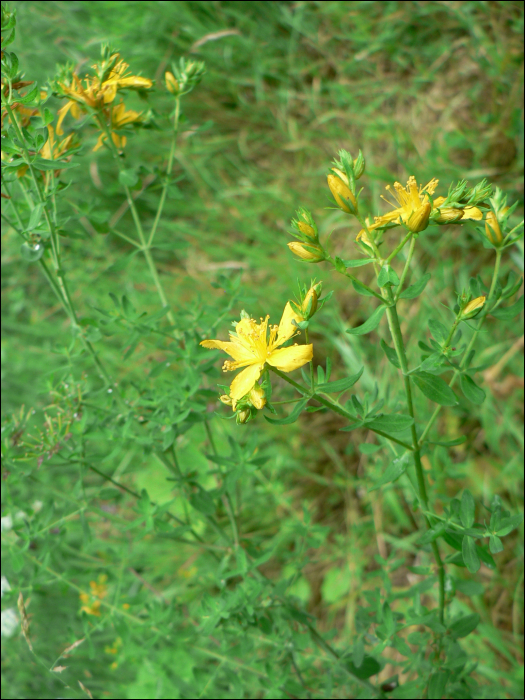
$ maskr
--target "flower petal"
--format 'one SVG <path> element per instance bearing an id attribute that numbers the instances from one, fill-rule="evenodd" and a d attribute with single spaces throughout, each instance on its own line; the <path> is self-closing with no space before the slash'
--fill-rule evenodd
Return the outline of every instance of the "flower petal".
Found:
<path id="1" fill-rule="evenodd" d="M 280 321 L 278 330 L 277 337 L 274 343 L 274 347 L 278 347 L 289 339 L 300 330 L 296 326 L 292 324 L 292 319 L 298 322 L 303 320 L 301 316 L 294 312 L 290 302 L 287 302 Z"/>
<path id="2" fill-rule="evenodd" d="M 313 359 L 313 344 L 308 345 L 295 345 L 291 347 L 278 349 L 271 353 L 267 359 L 267 363 L 285 372 L 289 372 L 302 366 Z"/>
<path id="3" fill-rule="evenodd" d="M 463 217 L 462 215 L 461 220 L 482 220 L 483 215 L 480 209 L 471 205 L 470 207 L 465 207 Z"/>
<path id="4" fill-rule="evenodd" d="M 250 392 L 254 385 L 259 380 L 263 365 L 261 362 L 250 366 L 241 371 L 234 379 L 230 387 L 230 394 L 231 398 L 237 401 Z"/>
<path id="5" fill-rule="evenodd" d="M 238 343 L 236 342 L 230 342 L 215 340 L 205 340 L 200 343 L 201 346 L 210 349 L 219 349 L 225 352 L 238 362 L 252 362 L 256 359 L 253 353 Z"/>

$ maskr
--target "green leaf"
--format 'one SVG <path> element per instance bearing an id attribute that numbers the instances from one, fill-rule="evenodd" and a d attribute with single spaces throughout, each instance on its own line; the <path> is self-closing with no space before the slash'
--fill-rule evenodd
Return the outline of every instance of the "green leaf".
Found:
<path id="1" fill-rule="evenodd" d="M 429 328 L 433 338 L 439 343 L 443 344 L 447 338 L 448 334 L 446 327 L 440 322 L 433 319 L 430 319 L 428 323 Z"/>
<path id="2" fill-rule="evenodd" d="M 466 374 L 462 374 L 460 377 L 460 386 L 465 397 L 471 402 L 479 405 L 482 404 L 486 397 L 485 391 L 478 386 L 470 376 Z"/>
<path id="3" fill-rule="evenodd" d="M 480 622 L 480 617 L 476 612 L 454 621 L 448 628 L 449 631 L 453 639 L 464 638 L 474 631 Z"/>
<path id="4" fill-rule="evenodd" d="M 418 387 L 427 398 L 443 406 L 453 406 L 457 404 L 457 399 L 453 391 L 442 378 L 426 372 L 421 371 L 414 374 L 414 381 Z"/>
<path id="5" fill-rule="evenodd" d="M 32 211 L 27 228 L 29 230 L 35 229 L 38 225 L 42 217 L 43 211 L 43 203 L 39 203 L 35 205 Z"/>
<path id="6" fill-rule="evenodd" d="M 501 552 L 504 548 L 503 544 L 501 540 L 498 536 L 494 535 L 490 535 L 489 542 L 489 547 L 491 554 L 497 554 Z"/>
<path id="7" fill-rule="evenodd" d="M 24 104 L 24 105 L 29 104 L 35 101 L 39 94 L 39 89 L 37 84 L 28 94 L 23 97 L 19 96 L 16 99 L 17 103 Z"/>
<path id="8" fill-rule="evenodd" d="M 390 433 L 401 432 L 409 428 L 414 423 L 413 418 L 407 415 L 397 414 L 390 414 L 377 417 L 370 421 L 366 421 L 366 425 L 372 428 Z"/>
<path id="9" fill-rule="evenodd" d="M 523 520 L 523 515 L 521 514 L 516 515 L 504 518 L 499 522 L 498 527 L 496 534 L 500 537 L 506 536 L 513 530 L 520 525 Z"/>
<path id="10" fill-rule="evenodd" d="M 347 268 L 354 268 L 363 266 L 372 262 L 373 262 L 373 259 L 360 259 L 356 260 L 344 260 L 342 261 L 346 269 Z"/>
<path id="11" fill-rule="evenodd" d="M 493 570 L 496 569 L 496 564 L 493 558 L 489 552 L 482 546 L 477 547 L 477 552 L 481 560 L 486 567 Z"/>
<path id="12" fill-rule="evenodd" d="M 470 573 L 476 573 L 480 567 L 480 561 L 477 550 L 478 549 L 473 538 L 466 536 L 463 537 L 462 548 L 462 554 L 465 565 Z"/>
<path id="13" fill-rule="evenodd" d="M 134 169 L 129 169 L 123 170 L 119 173 L 118 179 L 120 183 L 124 186 L 129 187 L 133 187 L 137 184 L 138 180 L 138 175 Z"/>
<path id="14" fill-rule="evenodd" d="M 215 512 L 215 503 L 213 499 L 207 491 L 201 488 L 196 493 L 192 493 L 189 498 L 190 504 L 198 511 L 206 515 L 213 515 Z"/>
<path id="15" fill-rule="evenodd" d="M 507 307 L 499 308 L 492 311 L 491 314 L 495 317 L 501 320 L 508 320 L 513 318 L 519 314 L 523 310 L 524 306 L 524 295 L 522 295 L 515 303 Z"/>
<path id="16" fill-rule="evenodd" d="M 352 285 L 355 291 L 362 296 L 373 297 L 374 295 L 370 289 L 369 289 L 363 284 L 359 280 L 351 279 Z"/>
<path id="17" fill-rule="evenodd" d="M 418 282 L 410 286 L 402 292 L 399 296 L 400 299 L 413 299 L 420 295 L 426 286 L 431 277 L 431 273 L 426 273 Z"/>
<path id="18" fill-rule="evenodd" d="M 346 390 L 354 385 L 359 379 L 364 371 L 364 367 L 363 366 L 360 371 L 353 375 L 349 377 L 334 381 L 321 384 L 317 386 L 316 390 L 324 393 L 338 393 Z"/>
<path id="19" fill-rule="evenodd" d="M 362 663 L 358 668 L 352 661 L 346 660 L 343 662 L 347 669 L 355 676 L 361 679 L 365 680 L 380 672 L 381 667 L 378 661 L 373 657 L 366 655 L 365 656 Z"/>
<path id="20" fill-rule="evenodd" d="M 381 305 L 375 309 L 375 310 L 365 323 L 358 327 L 357 328 L 349 329 L 345 332 L 352 335 L 363 335 L 369 333 L 377 328 L 386 309 L 385 305 Z"/>
<path id="21" fill-rule="evenodd" d="M 366 455 L 370 455 L 373 454 L 378 451 L 382 448 L 382 446 L 377 444 L 371 443 L 361 443 L 358 447 L 361 453 Z"/>
<path id="22" fill-rule="evenodd" d="M 68 162 L 60 160 L 50 160 L 38 157 L 31 163 L 35 168 L 41 171 L 61 170 L 80 166 L 78 162 Z"/>
<path id="23" fill-rule="evenodd" d="M 399 369 L 400 368 L 400 364 L 398 359 L 397 354 L 394 349 L 387 345 L 385 341 L 381 338 L 380 344 L 389 362 L 394 366 Z"/>
<path id="24" fill-rule="evenodd" d="M 422 362 L 420 366 L 420 371 L 427 371 L 436 369 L 444 364 L 444 358 L 441 351 L 433 353 Z"/>
<path id="25" fill-rule="evenodd" d="M 368 493 L 375 490 L 386 484 L 397 480 L 406 470 L 411 456 L 411 452 L 407 452 L 400 457 L 394 460 L 387 468 L 384 473 L 374 485 L 374 486 L 368 489 Z"/>
<path id="26" fill-rule="evenodd" d="M 384 287 L 390 283 L 389 274 L 389 267 L 390 266 L 386 265 L 381 268 L 377 278 L 377 283 L 379 287 Z"/>
<path id="27" fill-rule="evenodd" d="M 428 700 L 439 700 L 443 697 L 449 676 L 449 673 L 444 671 L 439 671 L 431 674 L 429 681 L 427 696 Z"/>
<path id="28" fill-rule="evenodd" d="M 463 580 L 455 579 L 455 586 L 456 590 L 462 593 L 467 596 L 471 597 L 477 595 L 482 595 L 484 592 L 484 587 L 481 583 L 477 581 L 467 580 Z"/>
<path id="29" fill-rule="evenodd" d="M 447 441 L 432 441 L 428 440 L 429 444 L 438 445 L 447 447 L 456 446 L 465 443 L 467 439 L 466 435 L 458 438 Z"/>
<path id="30" fill-rule="evenodd" d="M 297 419 L 305 406 L 309 399 L 305 398 L 296 404 L 294 409 L 286 418 L 280 419 L 272 419 L 264 415 L 266 421 L 273 424 L 278 425 L 286 425 L 294 423 Z"/>
<path id="31" fill-rule="evenodd" d="M 470 528 L 473 526 L 475 519 L 475 502 L 473 497 L 469 490 L 465 489 L 462 496 L 461 503 L 460 516 L 462 524 L 466 528 Z"/>
<path id="32" fill-rule="evenodd" d="M 419 541 L 419 545 L 425 545 L 430 543 L 435 540 L 442 535 L 445 531 L 446 527 L 446 523 L 439 523 L 423 534 Z"/>

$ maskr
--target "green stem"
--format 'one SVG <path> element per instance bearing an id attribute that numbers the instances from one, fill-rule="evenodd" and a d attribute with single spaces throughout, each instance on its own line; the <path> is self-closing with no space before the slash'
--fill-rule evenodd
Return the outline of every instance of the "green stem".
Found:
<path id="1" fill-rule="evenodd" d="M 151 229 L 147 245 L 148 248 L 151 247 L 163 209 L 169 184 L 169 180 L 173 166 L 180 113 L 180 97 L 177 95 L 175 102 L 175 108 L 173 133 L 165 180 L 158 207 L 154 222 Z"/>
<path id="2" fill-rule="evenodd" d="M 234 540 L 235 547 L 239 547 L 239 533 L 230 496 L 227 492 L 225 492 L 224 499 L 224 504 L 229 518 Z M 208 420 L 204 421 L 206 433 L 215 458 L 219 456 Z"/>
<path id="3" fill-rule="evenodd" d="M 397 255 L 404 247 L 408 240 L 413 236 L 413 232 L 408 232 L 406 235 L 398 245 L 392 252 L 385 261 L 386 264 L 389 264 Z"/>
<path id="4" fill-rule="evenodd" d="M 382 302 L 384 302 L 384 299 L 370 287 L 359 280 L 353 275 L 345 270 L 344 273 L 337 269 L 335 262 L 329 255 L 326 260 L 331 263 L 336 271 L 353 281 L 357 281 L 359 285 L 363 287 L 373 296 L 377 298 Z"/>
<path id="5" fill-rule="evenodd" d="M 410 377 L 408 375 L 408 364 L 400 324 L 395 303 L 387 308 L 387 317 L 390 331 L 403 376 L 404 386 L 408 412 L 413 420 L 411 428 L 413 454 L 420 501 L 424 511 L 430 511 L 424 473 L 422 464 L 417 432 Z M 439 610 L 440 620 L 443 624 L 444 618 L 445 592 L 445 570 L 440 554 L 438 545 L 435 540 L 431 545 L 438 570 L 439 592 Z M 388 286 L 385 292 L 389 301 L 392 301 L 392 292 Z M 431 522 L 425 515 L 425 521 L 428 529 L 431 529 Z"/>
<path id="6" fill-rule="evenodd" d="M 310 371 L 311 391 L 314 392 L 315 384 L 314 376 L 314 372 L 313 359 L 309 362 Z M 308 346 L 309 343 L 309 331 L 307 327 L 305 330 L 305 341 Z"/>
<path id="7" fill-rule="evenodd" d="M 163 307 L 169 307 L 157 270 L 150 251 L 150 242 L 146 243 L 145 235 L 135 202 L 127 185 L 123 185 L 129 207 L 140 242 L 140 247 L 145 257 L 149 270 L 154 282 L 160 300 Z M 120 174 L 124 171 L 115 145 L 111 136 L 111 132 L 103 118 L 99 116 L 97 123 L 106 135 L 106 144 L 111 151 L 116 162 Z M 167 317 L 171 325 L 175 325 L 175 320 L 171 310 L 167 311 Z"/>
<path id="8" fill-rule="evenodd" d="M 494 293 L 499 273 L 501 262 L 502 250 L 496 249 L 496 260 L 491 285 L 485 306 L 486 310 L 483 315 L 466 348 L 461 362 L 459 368 L 454 370 L 453 375 L 449 383 L 449 387 L 453 387 L 466 366 L 469 356 L 477 337 L 483 326 L 490 309 L 490 302 Z M 419 439 L 419 444 L 422 445 L 436 419 L 442 408 L 439 404 L 434 411 Z M 450 342 L 450 338 L 446 343 Z"/>
<path id="9" fill-rule="evenodd" d="M 351 421 L 360 421 L 359 417 L 350 413 L 339 405 L 308 389 L 297 383 L 275 367 L 268 367 L 277 375 L 291 385 L 304 396 L 317 401 L 334 412 Z M 412 446 L 381 431 L 368 426 L 366 427 L 379 435 L 391 441 L 404 447 L 405 449 L 412 450 Z"/>
<path id="10" fill-rule="evenodd" d="M 396 292 L 395 299 L 396 303 L 402 291 L 405 280 L 409 271 L 411 262 L 414 252 L 417 239 L 417 235 L 411 233 L 412 237 L 406 262 L 401 276 L 399 285 Z"/>

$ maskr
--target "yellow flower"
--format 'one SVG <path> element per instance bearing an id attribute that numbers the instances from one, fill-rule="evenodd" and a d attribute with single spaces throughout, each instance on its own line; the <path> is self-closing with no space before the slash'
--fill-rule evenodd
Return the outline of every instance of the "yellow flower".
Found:
<path id="1" fill-rule="evenodd" d="M 80 609 L 90 615 L 101 616 L 100 608 L 102 599 L 106 596 L 108 592 L 106 583 L 107 579 L 107 575 L 103 574 L 98 577 L 98 582 L 94 581 L 90 581 L 90 593 L 82 593 L 78 596 L 83 604 Z"/>
<path id="2" fill-rule="evenodd" d="M 118 106 L 111 107 L 111 127 L 110 125 L 112 139 L 119 150 L 125 147 L 127 140 L 125 135 L 121 136 L 113 132 L 128 124 L 137 123 L 142 122 L 142 114 L 132 110 L 126 111 L 125 105 L 122 101 Z M 106 139 L 106 133 L 102 132 L 99 136 L 97 143 L 93 150 L 96 151 L 100 149 Z"/>
<path id="3" fill-rule="evenodd" d="M 429 198 L 434 192 L 438 184 L 438 180 L 434 178 L 424 187 L 418 186 L 415 178 L 411 175 L 405 188 L 399 182 L 395 182 L 393 189 L 389 184 L 386 188 L 397 202 L 393 204 L 384 198 L 390 205 L 394 207 L 394 211 L 379 217 L 375 217 L 374 228 L 391 222 L 404 223 L 413 233 L 418 233 L 427 228 L 432 207 Z"/>
<path id="4" fill-rule="evenodd" d="M 331 174 L 327 176 L 328 185 L 333 196 L 338 206 L 347 213 L 357 213 L 357 202 L 355 197 L 348 185 L 348 179 L 344 173 L 336 168 L 332 169 L 337 172 L 337 175 Z M 353 210 L 348 205 L 348 200 L 352 204 Z"/>
<path id="5" fill-rule="evenodd" d="M 257 382 L 266 363 L 284 372 L 290 372 L 302 366 L 313 358 L 313 345 L 296 345 L 285 348 L 280 347 L 299 331 L 292 323 L 292 319 L 298 318 L 288 301 L 284 310 L 279 326 L 268 326 L 269 315 L 258 324 L 251 318 L 243 318 L 237 323 L 235 332 L 230 332 L 230 341 L 205 340 L 200 343 L 204 348 L 224 350 L 234 361 L 226 361 L 223 366 L 223 371 L 232 371 L 240 368 L 244 368 L 234 379 L 230 387 L 230 396 L 234 401 L 238 401 L 252 390 Z"/>
<path id="6" fill-rule="evenodd" d="M 264 391 L 262 387 L 257 383 L 255 383 L 248 395 L 248 399 L 257 410 L 263 409 L 266 403 L 266 399 Z"/>
<path id="7" fill-rule="evenodd" d="M 313 244 L 304 244 L 296 241 L 292 241 L 287 244 L 289 248 L 296 256 L 305 261 L 314 263 L 319 262 L 325 259 L 324 252 L 320 246 Z"/>
<path id="8" fill-rule="evenodd" d="M 481 296 L 474 299 L 467 304 L 463 310 L 461 314 L 461 319 L 464 320 L 471 318 L 476 315 L 479 311 L 484 305 L 486 300 L 486 296 Z"/>
<path id="9" fill-rule="evenodd" d="M 298 221 L 297 226 L 301 232 L 302 233 L 307 236 L 311 238 L 316 238 L 316 234 L 314 228 L 310 225 L 309 224 L 302 221 Z"/>
<path id="10" fill-rule="evenodd" d="M 43 158 L 50 160 L 58 159 L 68 151 L 73 144 L 74 135 L 70 134 L 66 138 L 59 142 L 55 140 L 55 133 L 52 125 L 48 125 L 49 138 L 40 151 Z"/>

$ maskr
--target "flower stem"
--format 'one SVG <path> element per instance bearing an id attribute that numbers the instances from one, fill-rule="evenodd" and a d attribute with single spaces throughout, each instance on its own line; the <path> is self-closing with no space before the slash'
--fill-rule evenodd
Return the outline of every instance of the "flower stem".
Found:
<path id="1" fill-rule="evenodd" d="M 408 232 L 406 235 L 398 245 L 392 252 L 385 261 L 386 264 L 389 264 L 397 255 L 403 248 L 413 234 L 412 232 Z M 412 239 L 411 244 L 412 249 L 412 241 L 415 239 Z"/>
<path id="2" fill-rule="evenodd" d="M 347 411 L 338 404 L 329 400 L 318 394 L 314 393 L 309 389 L 299 384 L 293 380 L 284 373 L 273 366 L 268 367 L 277 375 L 291 385 L 305 397 L 313 399 L 317 401 L 327 408 L 340 415 L 350 421 L 356 422 L 361 421 L 359 417 Z M 375 429 L 370 426 L 365 426 L 370 430 L 383 437 L 393 442 L 402 446 L 409 451 L 413 449 L 411 445 L 379 430 Z"/>
<path id="3" fill-rule="evenodd" d="M 395 304 L 388 306 L 386 311 L 390 331 L 403 376 L 404 386 L 408 412 L 413 420 L 411 428 L 413 454 L 420 501 L 423 511 L 430 511 L 427 492 L 418 439 L 410 378 L 408 374 L 408 365 L 397 309 Z M 437 542 L 433 541 L 431 545 L 438 570 L 439 594 L 439 612 L 440 620 L 443 624 L 444 618 L 445 592 L 445 571 Z M 388 300 L 392 303 L 392 293 L 389 287 L 384 289 Z M 432 527 L 430 520 L 425 515 L 425 520 L 428 530 Z"/>
<path id="4" fill-rule="evenodd" d="M 313 359 L 309 361 L 310 371 L 311 391 L 314 392 L 315 385 L 314 376 L 314 372 Z M 309 331 L 307 327 L 305 330 L 305 339 L 307 346 L 309 343 Z"/>
<path id="5" fill-rule="evenodd" d="M 417 239 L 417 235 L 409 234 L 413 236 L 412 237 L 407 258 L 400 280 L 396 293 L 395 298 L 396 303 L 402 291 L 405 280 L 409 271 L 411 262 L 414 252 Z"/>
<path id="6" fill-rule="evenodd" d="M 453 387 L 466 366 L 469 356 L 477 337 L 483 326 L 490 308 L 490 302 L 493 296 L 499 274 L 502 253 L 501 249 L 497 249 L 495 265 L 489 294 L 486 303 L 483 315 L 466 348 L 461 362 L 459 368 L 455 369 L 452 377 L 449 383 L 449 387 Z M 439 404 L 434 411 L 419 439 L 419 444 L 422 445 L 436 419 L 442 408 Z M 451 335 L 447 341 L 447 346 L 451 339 Z"/>

